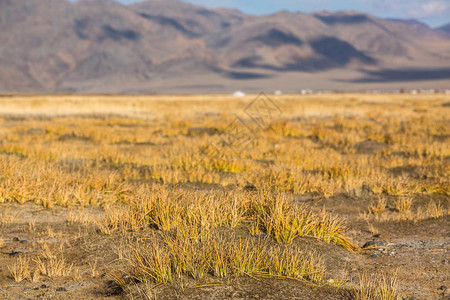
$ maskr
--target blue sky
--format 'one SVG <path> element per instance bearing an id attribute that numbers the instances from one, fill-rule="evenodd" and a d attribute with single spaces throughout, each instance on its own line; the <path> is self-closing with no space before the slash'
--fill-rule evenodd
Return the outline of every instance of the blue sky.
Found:
<path id="1" fill-rule="evenodd" d="M 186 2 L 211 8 L 218 7 L 236 8 L 246 13 L 253 14 L 269 14 L 281 10 L 286 10 L 308 12 L 321 11 L 326 10 L 330 11 L 349 10 L 368 12 L 375 15 L 384 17 L 409 19 L 414 18 L 434 26 L 450 22 L 450 0 L 182 0 Z M 140 2 L 135 0 L 118 0 L 119 2 L 127 3 Z"/>

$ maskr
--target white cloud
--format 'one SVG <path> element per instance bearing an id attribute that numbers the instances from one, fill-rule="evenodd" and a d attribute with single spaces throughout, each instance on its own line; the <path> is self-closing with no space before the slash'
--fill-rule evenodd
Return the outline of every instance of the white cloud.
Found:
<path id="1" fill-rule="evenodd" d="M 373 7 L 381 13 L 386 14 L 396 15 L 400 17 L 411 18 L 429 18 L 443 16 L 450 14 L 450 2 L 445 0 L 364 0 L 370 2 Z"/>
<path id="2" fill-rule="evenodd" d="M 422 13 L 428 16 L 434 16 L 443 15 L 449 13 L 450 13 L 450 3 L 445 3 L 442 1 L 433 1 L 428 3 L 424 3 L 421 7 L 423 9 Z"/>

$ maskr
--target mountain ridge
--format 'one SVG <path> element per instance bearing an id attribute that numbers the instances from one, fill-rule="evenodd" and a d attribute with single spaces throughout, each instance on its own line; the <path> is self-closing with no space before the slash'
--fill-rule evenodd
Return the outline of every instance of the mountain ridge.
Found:
<path id="1" fill-rule="evenodd" d="M 90 93 L 220 92 L 242 87 L 255 91 L 268 86 L 279 86 L 290 92 L 303 87 L 296 82 L 302 81 L 311 86 L 360 88 L 365 78 L 391 70 L 437 70 L 446 80 L 445 70 L 450 67 L 450 36 L 416 21 L 381 19 L 368 14 L 350 11 L 334 13 L 324 12 L 309 14 L 284 11 L 265 16 L 250 16 L 236 10 L 220 9 L 209 9 L 176 1 L 146 1 L 130 5 L 123 5 L 111 0 L 83 0 L 72 3 L 65 0 L 5 0 L 0 3 L 0 24 L 7 29 L 0 32 L 0 64 L 4 71 L 0 75 L 0 92 L 8 93 L 12 92 L 53 93 L 57 92 Z M 428 80 L 418 72 L 410 82 Z M 427 82 L 441 88 L 444 84 L 435 80 Z M 344 76 L 332 75 L 340 71 Z"/>
<path id="2" fill-rule="evenodd" d="M 446 33 L 450 34 L 450 23 L 448 23 L 443 25 L 442 25 L 437 28 L 436 29 L 440 31 L 442 31 Z"/>

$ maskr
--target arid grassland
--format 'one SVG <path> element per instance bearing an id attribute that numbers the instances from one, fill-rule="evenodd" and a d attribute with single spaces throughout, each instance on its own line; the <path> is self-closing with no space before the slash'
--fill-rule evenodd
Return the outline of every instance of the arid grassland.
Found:
<path id="1" fill-rule="evenodd" d="M 50 298 L 73 299 L 439 299 L 450 297 L 450 221 L 450 95 L 389 95 L 350 94 L 344 95 L 257 95 L 236 98 L 225 96 L 0 96 L 0 299 Z"/>

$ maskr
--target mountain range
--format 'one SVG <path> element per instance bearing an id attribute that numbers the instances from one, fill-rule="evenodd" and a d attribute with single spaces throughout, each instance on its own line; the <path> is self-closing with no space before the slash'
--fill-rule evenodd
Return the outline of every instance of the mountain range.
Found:
<path id="1" fill-rule="evenodd" d="M 111 0 L 81 0 L 73 3 L 66 0 L 0 0 L 0 93 L 170 93 L 229 92 L 239 89 L 247 91 L 280 90 L 293 93 L 306 88 L 320 89 L 425 88 L 450 88 L 450 38 L 449 25 L 434 29 L 415 20 L 396 20 L 379 18 L 368 14 L 350 11 L 333 13 L 323 12 L 309 14 L 284 11 L 264 16 L 253 16 L 231 9 L 207 9 L 174 0 L 150 0 L 131 5 L 122 5 Z"/>

